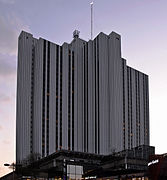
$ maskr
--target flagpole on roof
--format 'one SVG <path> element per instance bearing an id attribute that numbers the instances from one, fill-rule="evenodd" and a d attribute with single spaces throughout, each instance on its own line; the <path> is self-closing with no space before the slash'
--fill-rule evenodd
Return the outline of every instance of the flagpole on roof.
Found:
<path id="1" fill-rule="evenodd" d="M 93 38 L 93 1 L 90 3 L 91 7 L 91 41 Z"/>

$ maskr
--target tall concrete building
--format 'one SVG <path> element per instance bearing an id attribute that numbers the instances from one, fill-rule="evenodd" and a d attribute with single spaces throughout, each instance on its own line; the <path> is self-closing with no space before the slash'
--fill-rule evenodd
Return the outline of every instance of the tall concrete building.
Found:
<path id="1" fill-rule="evenodd" d="M 43 157 L 62 149 L 73 151 L 87 152 L 107 155 L 112 153 L 142 145 L 149 145 L 149 100 L 148 79 L 147 75 L 128 66 L 125 59 L 121 57 L 121 36 L 114 32 L 108 35 L 101 33 L 93 40 L 86 41 L 79 38 L 79 33 L 75 30 L 74 38 L 70 44 L 65 43 L 61 46 L 41 38 L 37 39 L 27 32 L 21 32 L 19 37 L 18 54 L 17 89 L 16 150 L 16 158 L 17 162 L 21 162 L 28 157 L 29 154 L 38 153 Z"/>

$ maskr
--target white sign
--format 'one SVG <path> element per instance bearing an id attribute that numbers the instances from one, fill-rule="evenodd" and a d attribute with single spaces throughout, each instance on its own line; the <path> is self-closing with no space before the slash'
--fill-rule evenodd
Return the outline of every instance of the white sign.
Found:
<path id="1" fill-rule="evenodd" d="M 152 161 L 148 163 L 148 167 L 149 166 L 153 164 L 155 164 L 159 162 L 158 158 L 157 160 L 152 160 Z"/>

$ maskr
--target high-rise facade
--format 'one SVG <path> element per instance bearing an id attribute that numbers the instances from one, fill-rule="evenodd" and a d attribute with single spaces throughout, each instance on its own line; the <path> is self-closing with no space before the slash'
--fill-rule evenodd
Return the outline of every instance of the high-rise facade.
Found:
<path id="1" fill-rule="evenodd" d="M 121 36 L 113 32 L 108 35 L 101 33 L 93 40 L 85 41 L 80 39 L 77 33 L 70 44 L 65 43 L 61 46 L 53 43 L 41 38 L 37 39 L 27 32 L 21 32 L 19 38 L 18 53 L 17 90 L 16 140 L 16 161 L 20 162 L 27 158 L 28 154 L 39 153 L 43 157 L 62 149 L 68 150 L 101 154 L 109 154 L 141 145 L 149 145 L 149 103 L 148 76 L 126 65 L 126 60 L 121 57 Z"/>

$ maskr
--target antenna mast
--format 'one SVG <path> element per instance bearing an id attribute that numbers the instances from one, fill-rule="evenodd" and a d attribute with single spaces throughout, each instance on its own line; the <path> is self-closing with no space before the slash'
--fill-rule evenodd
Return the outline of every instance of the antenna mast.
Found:
<path id="1" fill-rule="evenodd" d="M 90 3 L 91 7 L 91 41 L 93 38 L 93 1 Z"/>

